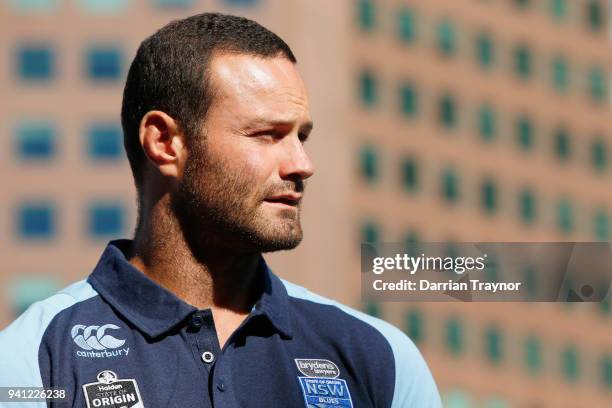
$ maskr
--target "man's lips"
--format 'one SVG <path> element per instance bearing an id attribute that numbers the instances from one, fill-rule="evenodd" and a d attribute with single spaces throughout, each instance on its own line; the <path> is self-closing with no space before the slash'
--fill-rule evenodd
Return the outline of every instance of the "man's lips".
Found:
<path id="1" fill-rule="evenodd" d="M 293 194 L 284 194 L 276 195 L 266 198 L 264 201 L 271 203 L 276 203 L 283 204 L 291 206 L 296 206 L 300 203 L 302 196 L 301 194 Z"/>

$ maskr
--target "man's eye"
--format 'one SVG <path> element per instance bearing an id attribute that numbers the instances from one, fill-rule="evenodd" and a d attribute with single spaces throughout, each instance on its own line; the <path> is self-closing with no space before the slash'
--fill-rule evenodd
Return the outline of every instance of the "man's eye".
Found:
<path id="1" fill-rule="evenodd" d="M 298 137 L 301 142 L 304 143 L 308 140 L 309 134 L 303 133 L 299 133 Z"/>

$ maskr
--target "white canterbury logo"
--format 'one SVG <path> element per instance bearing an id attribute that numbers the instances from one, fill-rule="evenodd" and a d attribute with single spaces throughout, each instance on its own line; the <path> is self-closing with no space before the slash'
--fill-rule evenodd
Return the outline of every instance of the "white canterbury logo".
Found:
<path id="1" fill-rule="evenodd" d="M 88 326 L 77 324 L 71 329 L 71 336 L 75 343 L 81 348 L 85 350 L 98 350 L 115 349 L 123 346 L 126 340 L 117 339 L 109 334 L 104 334 L 108 330 L 117 330 L 121 328 L 113 324 L 107 324 L 100 326 Z"/>

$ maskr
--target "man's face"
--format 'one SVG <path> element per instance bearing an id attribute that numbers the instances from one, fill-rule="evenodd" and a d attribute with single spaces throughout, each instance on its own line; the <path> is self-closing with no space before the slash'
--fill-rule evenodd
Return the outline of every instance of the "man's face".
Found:
<path id="1" fill-rule="evenodd" d="M 222 249 L 246 252 L 263 252 L 294 248 L 302 239 L 300 212 L 305 180 L 313 174 L 312 164 L 304 149 L 303 143 L 312 128 L 306 91 L 295 65 L 284 57 L 262 58 L 245 55 L 221 55 L 213 58 L 210 67 L 210 79 L 214 93 L 213 102 L 208 112 L 201 133 L 188 143 L 189 149 L 184 172 L 176 193 L 172 197 L 174 211 L 190 244 L 201 248 L 211 246 Z"/>

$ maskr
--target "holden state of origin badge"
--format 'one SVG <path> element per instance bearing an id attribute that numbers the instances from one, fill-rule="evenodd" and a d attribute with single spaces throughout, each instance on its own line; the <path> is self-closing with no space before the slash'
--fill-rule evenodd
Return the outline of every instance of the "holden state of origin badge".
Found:
<path id="1" fill-rule="evenodd" d="M 87 405 L 87 408 L 144 408 L 137 384 L 135 379 L 119 379 L 114 371 L 106 370 L 101 372 L 97 376 L 98 382 L 82 385 Z"/>

